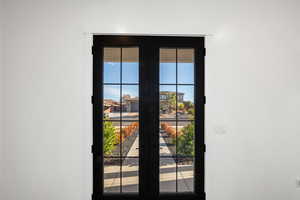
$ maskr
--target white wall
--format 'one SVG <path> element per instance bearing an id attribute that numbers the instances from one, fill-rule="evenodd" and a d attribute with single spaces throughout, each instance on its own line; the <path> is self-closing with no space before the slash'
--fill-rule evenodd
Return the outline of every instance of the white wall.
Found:
<path id="1" fill-rule="evenodd" d="M 0 0 L 0 199 L 2 199 L 3 189 L 2 185 L 3 183 L 3 164 L 4 166 L 3 159 L 3 137 L 4 133 L 3 126 L 3 77 L 3 48 L 3 28 L 4 18 L 3 20 L 4 15 L 3 13 L 4 11 L 3 6 L 3 2 L 4 1 Z"/>
<path id="2" fill-rule="evenodd" d="M 185 34 L 209 33 L 213 35 L 207 37 L 206 78 L 207 109 L 206 114 L 206 140 L 207 144 L 206 171 L 206 188 L 208 200 L 298 200 L 300 196 L 300 189 L 296 189 L 295 179 L 300 176 L 300 129 L 299 125 L 300 99 L 299 58 L 300 2 L 296 0 L 250 1 L 187 0 L 143 1 L 139 0 L 125 1 L 107 0 L 71 1 L 38 1 L 6 0 L 6 26 L 4 34 L 4 149 L 5 157 L 4 174 L 5 190 L 3 199 L 10 200 L 77 200 L 90 199 L 92 174 L 90 149 L 92 129 L 90 97 L 91 93 L 92 69 L 90 50 L 90 37 L 86 32 L 113 33 L 138 33 Z"/>

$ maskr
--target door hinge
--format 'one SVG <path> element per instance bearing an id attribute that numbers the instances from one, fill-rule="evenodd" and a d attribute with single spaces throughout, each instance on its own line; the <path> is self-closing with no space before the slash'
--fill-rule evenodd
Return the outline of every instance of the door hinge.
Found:
<path id="1" fill-rule="evenodd" d="M 98 148 L 94 145 L 92 145 L 91 148 L 91 153 L 94 155 L 100 155 L 100 153 L 99 148 Z"/>
<path id="2" fill-rule="evenodd" d="M 203 56 L 206 56 L 206 48 L 203 48 L 202 53 L 203 51 Z"/>
<path id="3" fill-rule="evenodd" d="M 206 144 L 204 144 L 203 147 L 203 152 L 206 152 Z"/>
<path id="4" fill-rule="evenodd" d="M 203 103 L 206 104 L 206 96 L 204 96 L 203 99 Z"/>
<path id="5" fill-rule="evenodd" d="M 91 148 L 91 153 L 94 154 L 94 145 L 92 145 Z"/>
<path id="6" fill-rule="evenodd" d="M 91 96 L 91 104 L 94 104 L 94 96 Z"/>
<path id="7" fill-rule="evenodd" d="M 95 200 L 99 200 L 99 198 L 100 200 L 99 195 L 95 195 L 94 192 L 91 196 L 92 198 L 90 199 Z"/>
<path id="8" fill-rule="evenodd" d="M 95 155 L 98 154 L 100 153 L 96 151 L 98 150 L 97 149 L 94 144 L 93 146 L 92 144 L 91 149 L 91 153 Z"/>
<path id="9" fill-rule="evenodd" d="M 95 55 L 95 46 L 93 44 L 92 49 L 92 55 Z"/>

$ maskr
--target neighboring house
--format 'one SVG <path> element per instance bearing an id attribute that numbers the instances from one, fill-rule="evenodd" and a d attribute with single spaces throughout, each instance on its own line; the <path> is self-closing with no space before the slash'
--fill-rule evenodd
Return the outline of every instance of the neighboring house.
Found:
<path id="1" fill-rule="evenodd" d="M 161 91 L 160 94 L 160 113 L 163 114 L 170 113 L 174 111 L 174 105 L 170 104 L 170 100 L 176 95 L 176 92 L 170 91 Z M 182 103 L 184 99 L 184 93 L 177 92 L 177 103 Z M 174 101 L 173 103 L 175 103 Z"/>
<path id="2" fill-rule="evenodd" d="M 127 94 L 122 97 L 122 112 L 138 112 L 139 110 L 139 98 L 137 97 L 131 97 L 131 96 Z M 107 115 L 110 113 L 116 112 L 120 112 L 121 108 L 121 104 L 118 102 L 111 99 L 104 99 L 104 114 Z M 162 105 L 167 104 L 171 97 L 175 95 L 176 95 L 176 92 L 168 91 L 161 91 L 160 94 L 160 101 Z M 183 102 L 184 98 L 184 93 L 179 93 L 181 92 L 177 93 L 177 100 L 179 102 Z"/>
<path id="3" fill-rule="evenodd" d="M 175 95 L 176 95 L 176 92 L 168 91 L 161 91 L 160 94 L 160 100 L 162 101 L 166 101 L 170 100 L 171 97 Z M 177 92 L 177 100 L 179 102 L 183 102 L 184 93 Z"/>
<path id="4" fill-rule="evenodd" d="M 132 97 L 129 95 L 124 95 L 122 100 L 123 105 L 123 109 L 121 109 L 125 112 L 138 112 L 139 110 L 139 101 L 138 97 Z"/>
<path id="5" fill-rule="evenodd" d="M 119 112 L 120 110 L 120 103 L 115 101 L 111 99 L 104 99 L 104 113 Z"/>
<path id="6" fill-rule="evenodd" d="M 122 99 L 122 112 L 138 112 L 139 106 L 139 101 L 138 97 L 132 97 L 129 95 L 124 95 Z M 107 114 L 115 112 L 120 112 L 121 110 L 121 105 L 119 102 L 109 99 L 104 99 L 104 113 Z"/>

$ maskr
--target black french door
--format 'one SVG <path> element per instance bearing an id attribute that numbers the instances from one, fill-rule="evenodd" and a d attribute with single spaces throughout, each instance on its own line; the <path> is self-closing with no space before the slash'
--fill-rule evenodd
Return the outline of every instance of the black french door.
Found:
<path id="1" fill-rule="evenodd" d="M 204 62 L 205 50 L 203 37 L 148 36 L 109 36 L 95 35 L 93 39 L 93 144 L 92 148 L 93 156 L 93 200 L 106 199 L 205 199 L 204 184 L 204 155 L 205 151 L 204 136 L 204 106 L 205 102 L 204 83 Z"/>

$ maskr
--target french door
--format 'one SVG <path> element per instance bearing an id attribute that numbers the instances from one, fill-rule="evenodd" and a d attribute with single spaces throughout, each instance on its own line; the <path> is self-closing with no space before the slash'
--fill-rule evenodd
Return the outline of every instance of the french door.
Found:
<path id="1" fill-rule="evenodd" d="M 204 106 L 205 102 L 204 89 L 204 62 L 205 50 L 203 37 L 143 36 L 106 36 L 96 35 L 93 39 L 93 144 L 92 148 L 93 156 L 93 200 L 106 199 L 205 199 L 204 186 L 204 154 L 205 150 L 204 137 Z"/>

